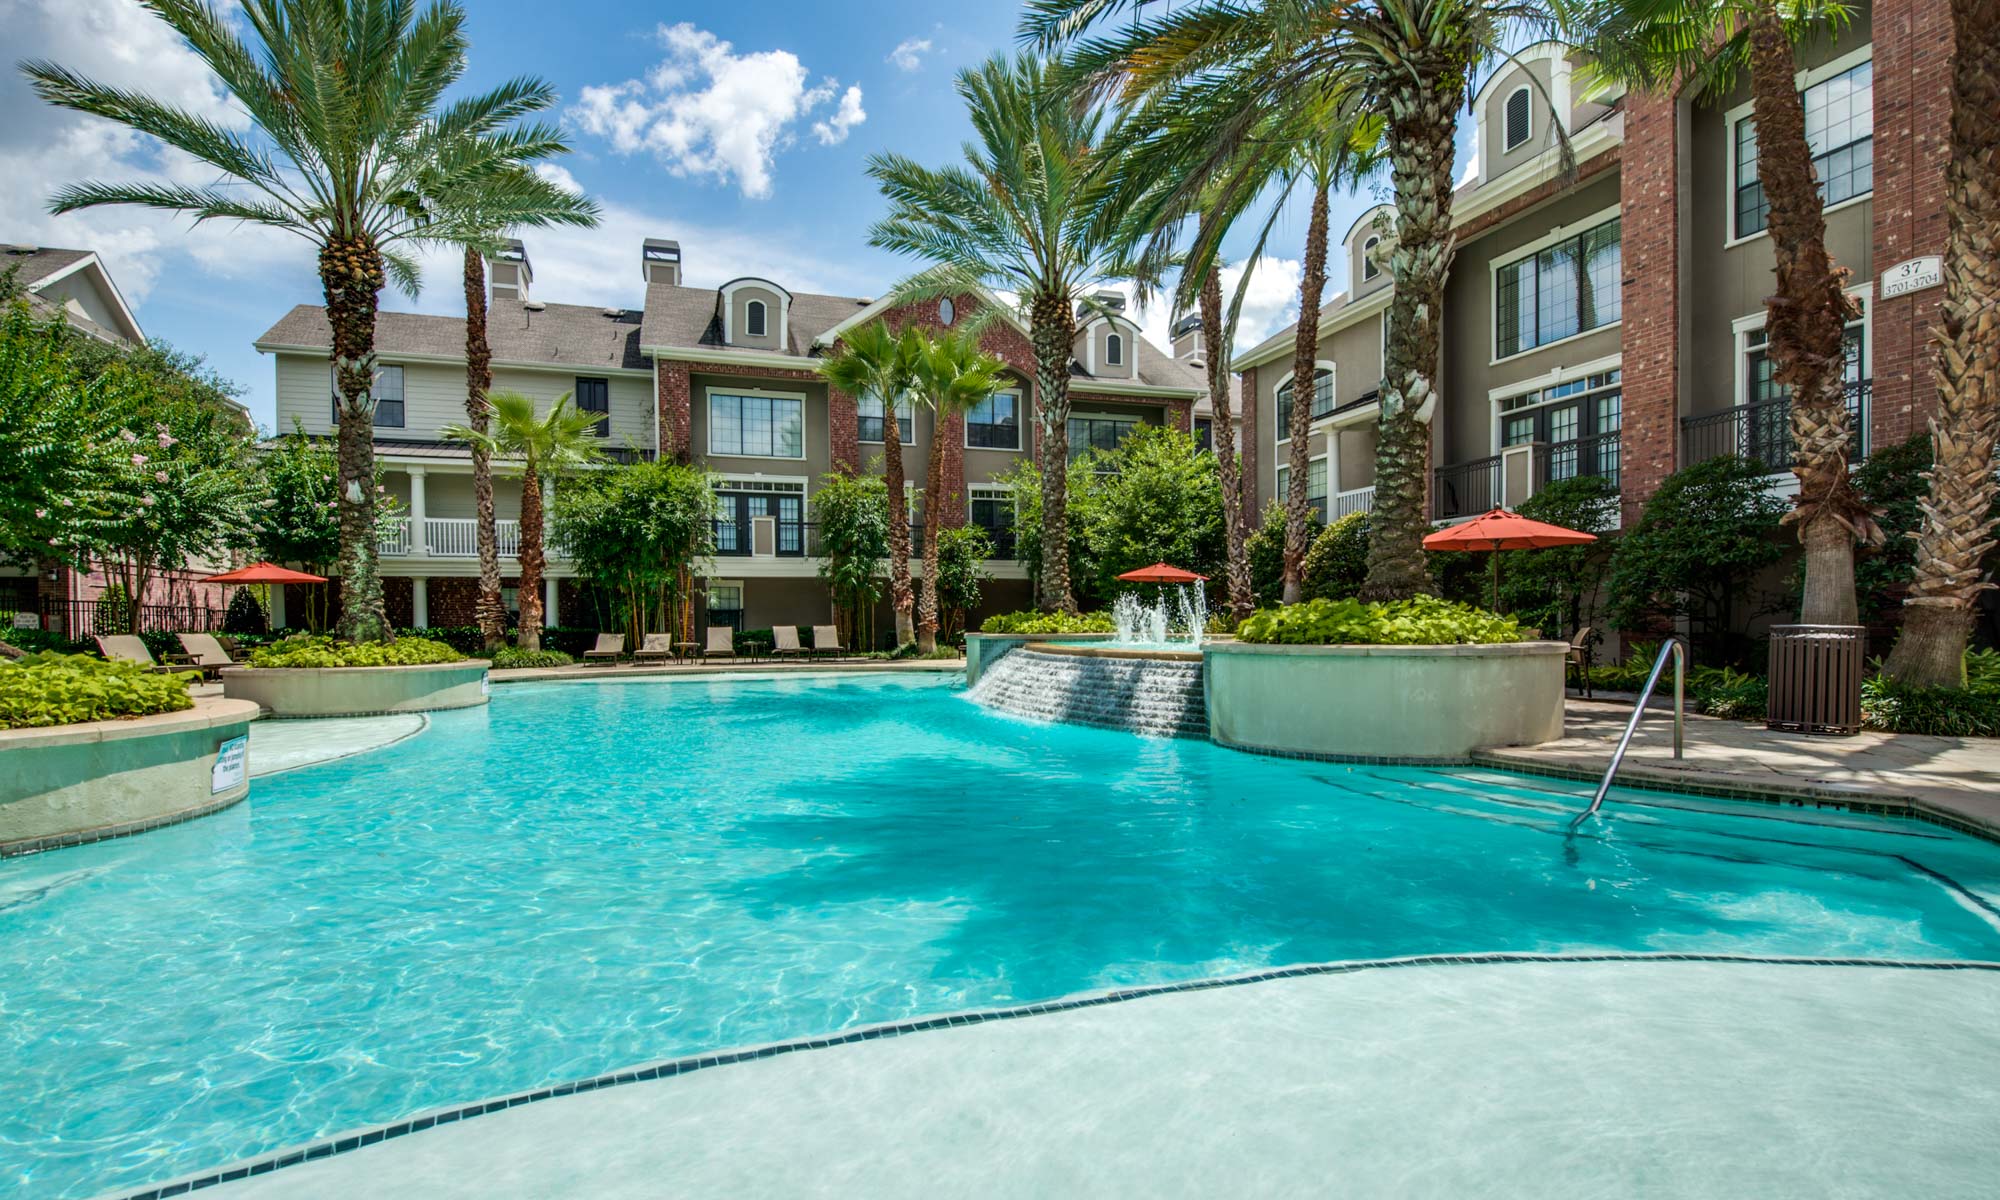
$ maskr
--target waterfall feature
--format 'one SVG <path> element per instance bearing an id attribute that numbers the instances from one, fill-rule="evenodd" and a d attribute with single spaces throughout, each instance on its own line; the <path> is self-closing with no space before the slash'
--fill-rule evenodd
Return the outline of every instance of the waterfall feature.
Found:
<path id="1" fill-rule="evenodd" d="M 1186 644 L 1188 648 L 1199 650 L 1208 620 L 1207 596 L 1202 588 L 1182 585 L 1148 603 L 1133 593 L 1123 593 L 1115 598 L 1111 609 L 1116 636 L 1114 644 L 1159 648 Z"/>
<path id="2" fill-rule="evenodd" d="M 1026 647 L 1011 651 L 986 668 L 968 695 L 982 705 L 1016 715 L 1046 720 L 1109 727 L 1150 736 L 1207 738 L 1208 732 L 1202 663 L 1198 660 L 1090 656 L 1044 652 Z"/>

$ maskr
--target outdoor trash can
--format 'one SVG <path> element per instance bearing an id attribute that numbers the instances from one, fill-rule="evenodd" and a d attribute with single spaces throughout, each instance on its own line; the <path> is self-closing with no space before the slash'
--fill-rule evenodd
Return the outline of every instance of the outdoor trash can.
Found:
<path id="1" fill-rule="evenodd" d="M 1771 628 L 1767 712 L 1767 729 L 1833 735 L 1853 735 L 1861 730 L 1861 692 L 1865 628 L 1855 625 L 1779 625 Z"/>

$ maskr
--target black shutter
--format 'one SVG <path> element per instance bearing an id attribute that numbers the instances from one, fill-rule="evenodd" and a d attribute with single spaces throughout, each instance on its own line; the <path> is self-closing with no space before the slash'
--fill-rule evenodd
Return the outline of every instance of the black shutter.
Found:
<path id="1" fill-rule="evenodd" d="M 576 381 L 575 394 L 577 408 L 582 411 L 609 414 L 609 398 L 608 379 L 579 377 Z M 610 428 L 608 415 L 597 423 L 594 432 L 596 437 L 610 437 Z"/>

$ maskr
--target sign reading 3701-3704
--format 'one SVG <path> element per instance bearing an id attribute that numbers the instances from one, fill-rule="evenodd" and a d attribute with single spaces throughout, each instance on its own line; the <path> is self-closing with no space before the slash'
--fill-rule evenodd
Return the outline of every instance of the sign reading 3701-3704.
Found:
<path id="1" fill-rule="evenodd" d="M 1937 256 L 1926 256 L 1908 260 L 1885 271 L 1881 278 L 1881 299 L 1888 299 L 1938 286 L 1942 283 L 1941 259 Z"/>

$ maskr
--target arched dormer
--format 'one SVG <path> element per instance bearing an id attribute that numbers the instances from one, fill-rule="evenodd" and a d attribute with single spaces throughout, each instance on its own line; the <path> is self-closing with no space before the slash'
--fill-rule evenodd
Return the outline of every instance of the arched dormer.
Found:
<path id="1" fill-rule="evenodd" d="M 1474 95 L 1473 109 L 1477 123 L 1477 181 L 1482 185 L 1534 160 L 1557 144 L 1553 127 L 1559 121 L 1572 132 L 1605 110 L 1604 104 L 1577 101 L 1572 83 L 1576 68 L 1566 47 L 1553 40 L 1528 46 L 1500 62 Z"/>
<path id="2" fill-rule="evenodd" d="M 1381 204 L 1363 213 L 1351 226 L 1343 242 L 1349 269 L 1347 293 L 1352 301 L 1389 285 L 1391 272 L 1387 256 L 1393 246 L 1395 211 L 1392 205 Z"/>
<path id="3" fill-rule="evenodd" d="M 783 350 L 789 346 L 789 307 L 793 296 L 785 289 L 771 280 L 755 277 L 741 277 L 723 285 L 718 291 L 718 310 L 724 344 L 756 349 Z"/>
<path id="4" fill-rule="evenodd" d="M 1088 374 L 1099 379 L 1137 379 L 1139 329 L 1133 322 L 1119 314 L 1100 314 L 1087 321 L 1080 333 L 1082 344 L 1080 357 Z"/>

